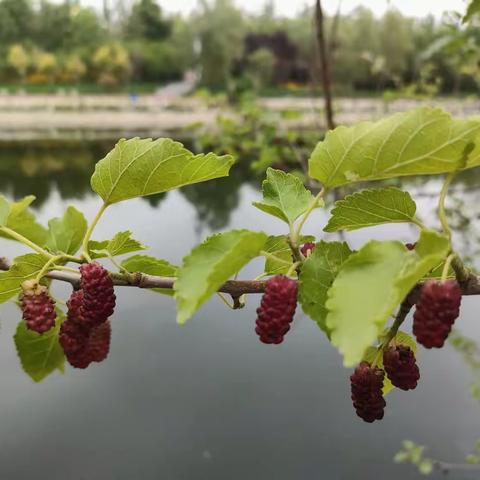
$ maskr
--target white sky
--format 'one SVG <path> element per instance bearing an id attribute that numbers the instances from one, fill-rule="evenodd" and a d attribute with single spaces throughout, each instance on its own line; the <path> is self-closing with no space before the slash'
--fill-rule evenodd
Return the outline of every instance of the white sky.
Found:
<path id="1" fill-rule="evenodd" d="M 357 0 L 343 0 L 342 5 L 342 12 L 347 13 L 357 6 L 362 5 L 368 7 L 378 15 L 382 15 L 389 4 L 393 5 L 406 15 L 420 17 L 425 16 L 431 13 L 438 17 L 446 10 L 457 10 L 462 12 L 465 8 L 465 0 L 365 0 L 361 1 Z M 194 9 L 197 4 L 197 0 L 157 0 L 158 2 L 166 12 L 177 13 L 188 13 Z M 306 4 L 313 4 L 313 0 L 274 0 L 276 8 L 278 14 L 292 16 L 296 14 Z M 261 10 L 265 2 L 264 0 L 236 0 L 236 3 L 246 10 L 252 12 L 257 12 Z M 329 12 L 334 13 L 337 8 L 339 0 L 323 0 L 324 8 Z M 81 0 L 81 4 L 100 7 L 103 0 Z"/>

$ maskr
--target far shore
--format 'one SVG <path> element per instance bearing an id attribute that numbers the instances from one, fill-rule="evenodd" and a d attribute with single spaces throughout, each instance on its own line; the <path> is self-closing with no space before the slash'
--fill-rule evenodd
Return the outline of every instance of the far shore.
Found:
<path id="1" fill-rule="evenodd" d="M 144 95 L 137 97 L 130 97 L 126 95 L 89 95 L 67 94 L 35 95 L 1 94 L 0 99 L 0 140 L 50 137 L 64 134 L 84 132 L 100 135 L 112 132 L 131 135 L 140 132 L 158 136 L 184 130 L 195 123 L 213 127 L 219 114 L 232 115 L 233 111 L 225 107 L 213 106 L 201 99 L 193 97 L 171 97 L 164 95 Z M 476 115 L 480 112 L 480 99 L 475 98 L 455 99 L 451 98 L 425 99 L 399 99 L 389 102 L 381 98 L 337 98 L 335 102 L 336 120 L 338 124 L 349 124 L 363 120 L 373 120 L 386 114 L 402 111 L 427 103 L 440 107 L 460 118 Z M 276 98 L 260 98 L 259 101 L 266 109 L 274 111 L 294 111 L 299 113 L 293 118 L 282 120 L 283 126 L 291 128 L 325 128 L 322 112 L 323 102 L 321 98 L 305 98 L 280 97 Z"/>

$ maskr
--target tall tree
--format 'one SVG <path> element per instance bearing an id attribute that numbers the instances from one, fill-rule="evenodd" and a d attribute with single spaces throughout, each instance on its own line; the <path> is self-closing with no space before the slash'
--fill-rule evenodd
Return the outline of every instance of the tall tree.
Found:
<path id="1" fill-rule="evenodd" d="M 242 12 L 236 8 L 232 0 L 215 0 L 212 4 L 205 0 L 201 0 L 199 9 L 194 16 L 193 20 L 200 46 L 200 52 L 199 59 L 202 72 L 202 82 L 209 86 L 224 86 L 230 77 L 233 63 L 242 51 L 243 45 L 242 40 L 245 30 Z"/>
<path id="2" fill-rule="evenodd" d="M 15 43 L 22 42 L 25 37 L 29 37 L 32 32 L 32 27 L 34 18 L 34 14 L 30 0 L 4 0 L 0 2 L 0 45 L 4 46 Z"/>
<path id="3" fill-rule="evenodd" d="M 125 29 L 127 36 L 134 38 L 143 38 L 149 40 L 164 40 L 170 33 L 171 27 L 170 23 L 163 18 L 162 11 L 159 5 L 153 0 L 140 0 L 133 5 L 130 16 L 127 19 Z"/>

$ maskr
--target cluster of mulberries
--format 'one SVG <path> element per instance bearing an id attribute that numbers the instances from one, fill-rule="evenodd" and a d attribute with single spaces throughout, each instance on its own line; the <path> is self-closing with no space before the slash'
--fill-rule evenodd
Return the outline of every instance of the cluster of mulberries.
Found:
<path id="1" fill-rule="evenodd" d="M 21 307 L 23 314 L 23 319 L 25 320 L 27 328 L 40 334 L 44 333 L 51 329 L 55 324 L 56 315 L 55 308 L 55 303 L 50 296 L 47 288 L 34 280 L 29 280 L 22 283 Z"/>
<path id="2" fill-rule="evenodd" d="M 280 275 L 270 278 L 266 283 L 265 290 L 262 298 L 260 307 L 257 310 L 256 330 L 261 342 L 268 344 L 278 344 L 282 342 L 286 333 L 290 330 L 290 325 L 293 319 L 296 307 L 297 299 L 297 282 L 285 276 Z"/>
<path id="3" fill-rule="evenodd" d="M 351 397 L 355 409 L 358 416 L 368 423 L 382 419 L 384 415 L 384 410 L 386 403 L 383 397 L 383 391 L 385 372 L 393 385 L 403 390 L 415 389 L 420 376 L 413 351 L 406 345 L 388 346 L 383 353 L 383 369 L 373 366 L 367 362 L 363 362 L 358 366 L 350 377 L 351 385 Z"/>
<path id="4" fill-rule="evenodd" d="M 383 353 L 383 370 L 372 366 L 365 362 L 359 365 L 351 377 L 352 398 L 357 414 L 368 423 L 383 417 L 384 399 L 380 399 L 383 386 L 384 373 L 386 373 L 392 384 L 403 390 L 410 390 L 416 388 L 420 375 L 413 351 L 406 345 L 387 346 Z M 443 346 L 460 311 L 462 293 L 457 280 L 440 281 L 430 280 L 423 285 L 414 315 L 413 324 L 413 332 L 418 342 L 427 348 L 439 348 Z M 408 249 L 414 249 L 414 245 L 407 245 Z"/>
<path id="5" fill-rule="evenodd" d="M 115 298 L 113 282 L 106 270 L 97 261 L 80 266 L 81 280 L 80 284 L 81 289 L 73 292 L 67 304 L 68 308 L 67 320 L 61 326 L 59 340 L 68 361 L 73 367 L 83 369 L 88 367 L 93 362 L 101 362 L 106 358 L 109 352 L 111 333 L 111 327 L 108 317 L 112 315 L 115 305 Z"/>
<path id="6" fill-rule="evenodd" d="M 439 348 L 443 346 L 456 319 L 459 315 L 461 300 L 461 291 L 457 280 L 452 280 L 441 282 L 432 280 L 425 283 L 421 291 L 420 297 L 416 305 L 416 310 L 414 314 L 413 331 L 419 343 L 428 348 Z"/>

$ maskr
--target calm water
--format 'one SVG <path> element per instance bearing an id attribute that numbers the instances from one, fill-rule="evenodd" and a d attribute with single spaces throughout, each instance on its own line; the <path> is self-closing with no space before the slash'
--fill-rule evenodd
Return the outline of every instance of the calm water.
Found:
<path id="1" fill-rule="evenodd" d="M 461 461 L 480 434 L 480 405 L 470 398 L 468 391 L 471 375 L 458 354 L 450 346 L 441 351 L 419 353 L 422 380 L 415 393 L 395 392 L 389 395 L 385 421 L 371 425 L 364 424 L 354 414 L 349 397 L 349 371 L 343 369 L 339 354 L 329 345 L 319 328 L 299 311 L 292 331 L 281 346 L 264 346 L 257 339 L 253 328 L 258 297 L 251 296 L 244 311 L 231 312 L 216 298 L 207 303 L 185 327 L 176 326 L 174 300 L 148 292 L 125 289 L 118 293 L 118 306 L 113 321 L 112 350 L 107 361 L 84 372 L 67 368 L 65 375 L 55 374 L 36 385 L 20 369 L 12 339 L 19 315 L 13 306 L 3 306 L 1 316 L 0 370 L 2 374 L 0 449 L 0 478 L 17 480 L 31 478 L 54 480 L 138 479 L 187 480 L 367 479 L 373 476 L 403 479 L 420 478 L 410 467 L 394 465 L 391 460 L 404 438 L 431 446 L 431 456 L 450 461 Z M 136 238 L 151 246 L 150 253 L 177 264 L 188 250 L 214 230 L 232 228 L 249 228 L 284 234 L 281 222 L 269 218 L 249 205 L 260 195 L 252 182 L 244 181 L 244 175 L 234 171 L 232 178 L 145 200 L 137 200 L 111 207 L 96 231 L 96 239 L 108 238 L 120 229 L 132 229 Z M 112 146 L 108 142 L 82 149 L 64 147 L 62 155 L 49 148 L 19 150 L 10 146 L 0 147 L 0 187 L 10 198 L 33 192 L 39 197 L 38 217 L 44 222 L 61 213 L 72 203 L 91 217 L 101 203 L 89 191 L 88 182 L 93 158 L 98 159 Z M 415 232 L 408 227 L 376 228 L 348 237 L 357 247 L 369 237 L 413 240 Z M 465 299 L 460 331 L 478 339 L 480 335 L 477 299 Z M 307 225 L 308 233 L 319 235 L 327 215 L 318 211 Z M 22 250 L 14 244 L 2 241 L 2 255 L 16 255 Z M 261 266 L 255 262 L 242 273 L 243 278 L 255 277 Z M 428 212 L 431 206 L 427 197 L 418 202 Z M 454 473 L 450 478 L 475 478 Z M 60 285 L 57 294 L 66 291 Z"/>

